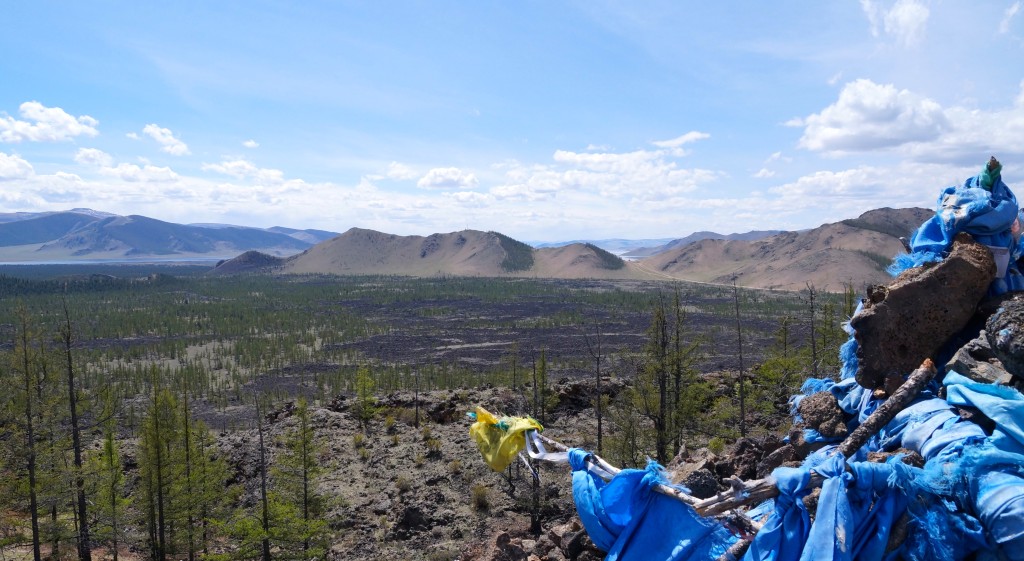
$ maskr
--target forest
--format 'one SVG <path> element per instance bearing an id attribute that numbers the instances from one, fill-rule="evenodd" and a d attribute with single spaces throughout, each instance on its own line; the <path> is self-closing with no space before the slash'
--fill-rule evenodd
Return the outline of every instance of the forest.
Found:
<path id="1" fill-rule="evenodd" d="M 107 266 L 94 268 L 18 267 L 0 271 L 0 428 L 0 559 L 112 558 L 193 559 L 315 559 L 346 530 L 326 520 L 324 498 L 315 491 L 327 468 L 312 413 L 342 399 L 363 428 L 351 434 L 351 446 L 358 450 L 371 422 L 390 430 L 396 423 L 416 424 L 430 455 L 432 438 L 420 424 L 419 396 L 435 392 L 502 388 L 516 396 L 506 414 L 530 414 L 543 423 L 561 412 L 557 384 L 586 379 L 596 389 L 582 401 L 597 421 L 588 437 L 605 456 L 625 466 L 641 465 L 648 456 L 664 464 L 681 445 L 721 447 L 739 437 L 777 432 L 788 411 L 787 400 L 807 377 L 835 376 L 843 322 L 855 307 L 852 287 L 842 294 L 823 293 L 809 285 L 800 293 L 749 290 L 735 287 L 684 283 L 447 277 L 205 276 L 200 268 Z M 236 434 L 253 435 L 257 470 L 243 474 L 224 452 L 226 441 Z M 415 410 L 383 406 L 386 395 L 413 394 Z M 285 409 L 292 419 L 287 428 L 268 433 L 267 423 Z"/>

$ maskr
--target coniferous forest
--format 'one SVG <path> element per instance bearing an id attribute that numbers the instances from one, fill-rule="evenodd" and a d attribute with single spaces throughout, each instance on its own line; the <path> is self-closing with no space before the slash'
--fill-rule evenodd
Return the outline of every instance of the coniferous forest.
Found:
<path id="1" fill-rule="evenodd" d="M 681 446 L 721 447 L 739 437 L 778 432 L 788 412 L 787 400 L 807 377 L 836 375 L 839 345 L 846 339 L 839 325 L 853 311 L 853 293 L 773 292 L 684 283 L 520 279 L 287 276 L 208 277 L 197 267 L 98 266 L 93 268 L 7 267 L 0 280 L 0 559 L 320 559 L 354 527 L 330 513 L 343 512 L 319 486 L 334 468 L 328 446 L 345 446 L 372 462 L 366 443 L 374 429 L 397 446 L 397 425 L 415 427 L 419 449 L 415 466 L 438 456 L 443 445 L 421 403 L 422 396 L 443 392 L 468 412 L 475 391 L 505 392 L 505 412 L 556 424 L 570 406 L 587 411 L 586 431 L 575 436 L 622 466 L 642 466 L 648 456 L 665 464 Z M 346 443 L 327 443 L 317 431 L 318 410 L 345 410 L 356 422 Z M 244 466 L 225 449 L 239 434 L 253 454 Z M 446 458 L 449 473 L 462 472 L 473 459 Z M 487 500 L 474 485 L 469 501 L 484 509 Z M 398 474 L 395 492 L 407 492 L 412 482 Z M 564 389 L 582 381 L 587 383 L 587 395 Z"/>

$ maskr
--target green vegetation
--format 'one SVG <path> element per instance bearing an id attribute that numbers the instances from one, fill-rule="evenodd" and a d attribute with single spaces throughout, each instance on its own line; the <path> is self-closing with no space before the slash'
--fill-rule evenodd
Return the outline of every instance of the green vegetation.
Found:
<path id="1" fill-rule="evenodd" d="M 516 272 L 529 270 L 534 264 L 533 248 L 529 245 L 497 232 L 488 232 L 497 237 L 501 246 L 507 255 L 500 265 L 505 272 Z"/>
<path id="2" fill-rule="evenodd" d="M 586 243 L 585 246 L 595 253 L 595 254 L 600 260 L 600 266 L 605 269 L 612 270 L 617 270 L 625 267 L 625 263 L 623 259 L 613 254 L 590 243 Z"/>
<path id="3" fill-rule="evenodd" d="M 310 425 L 310 410 L 336 399 L 366 426 L 382 426 L 391 443 L 398 443 L 397 424 L 422 427 L 413 462 L 419 466 L 439 460 L 451 475 L 471 473 L 409 405 L 381 407 L 377 396 L 397 391 L 455 390 L 461 403 L 474 387 L 507 388 L 509 411 L 557 422 L 567 403 L 559 403 L 559 380 L 569 377 L 617 381 L 615 396 L 603 385 L 584 399 L 605 409 L 604 445 L 609 458 L 625 466 L 642 465 L 648 455 L 665 462 L 680 446 L 726 445 L 744 417 L 752 435 L 779 430 L 765 419 L 784 411 L 789 394 L 816 366 L 823 375 L 835 375 L 838 345 L 846 338 L 837 326 L 852 310 L 853 296 L 816 293 L 813 306 L 800 294 L 740 289 L 743 355 L 749 366 L 741 388 L 735 380 L 734 288 L 704 285 L 520 279 L 293 276 L 216 278 L 146 274 L 138 269 L 114 269 L 108 274 L 46 278 L 30 267 L 20 276 L 0 276 L 0 381 L 7 390 L 0 400 L 0 558 L 13 546 L 70 558 L 87 534 L 97 559 L 127 547 L 157 557 L 222 559 L 322 558 L 328 539 L 346 528 L 325 522 L 329 510 L 316 492 L 325 453 Z M 216 438 L 243 430 L 261 434 L 258 473 L 250 469 L 247 500 L 229 473 Z M 355 432 L 350 444 L 364 466 L 375 466 L 389 448 L 380 434 Z M 251 414 L 255 401 L 272 414 L 286 410 L 290 417 L 263 443 L 265 415 Z M 471 489 L 470 504 L 482 511 L 491 503 L 486 485 Z M 742 388 L 750 405 L 742 418 L 735 404 Z M 398 491 L 415 493 L 412 482 L 395 480 Z M 251 478 L 262 479 L 257 499 Z M 79 436 L 82 459 L 73 458 Z"/>
<path id="4" fill-rule="evenodd" d="M 903 236 L 907 236 L 910 232 L 902 229 L 893 224 L 877 224 L 858 218 L 856 219 L 850 219 L 842 220 L 841 223 L 853 227 L 877 232 L 897 238 Z"/>

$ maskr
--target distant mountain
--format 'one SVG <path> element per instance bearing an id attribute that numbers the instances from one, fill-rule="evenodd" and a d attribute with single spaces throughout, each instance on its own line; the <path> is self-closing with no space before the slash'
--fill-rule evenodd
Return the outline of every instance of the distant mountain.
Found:
<path id="1" fill-rule="evenodd" d="M 659 245 L 638 247 L 622 255 L 625 257 L 632 258 L 640 258 L 652 256 L 675 248 L 679 248 L 702 240 L 711 239 L 752 241 L 769 237 L 783 232 L 779 230 L 768 230 L 764 231 L 754 231 L 724 235 L 708 231 L 699 231 L 683 238 L 671 240 Z"/>
<path id="2" fill-rule="evenodd" d="M 256 250 L 273 255 L 284 256 L 295 254 L 337 234 L 318 230 L 297 230 L 285 228 L 264 229 L 224 225 L 204 226 L 175 224 L 141 216 L 120 216 L 83 209 L 73 211 L 45 213 L 10 213 L 0 218 L 0 261 L 22 262 L 91 259 L 195 258 L 232 257 L 249 250 Z"/>
<path id="3" fill-rule="evenodd" d="M 629 253 L 640 248 L 663 245 L 672 241 L 672 238 L 650 239 L 631 239 L 614 238 L 610 239 L 589 240 L 589 239 L 567 241 L 551 242 L 526 242 L 536 248 L 553 248 L 562 247 L 574 244 L 590 244 L 617 255 L 621 255 Z"/>
<path id="4" fill-rule="evenodd" d="M 808 282 L 821 290 L 840 291 L 847 282 L 859 290 L 868 284 L 882 284 L 890 280 L 885 268 L 896 254 L 904 249 L 898 237 L 907 236 L 923 222 L 933 215 L 933 211 L 917 208 L 899 209 L 883 208 L 864 213 L 860 217 L 799 232 L 786 232 L 755 241 L 706 239 L 654 255 L 636 262 L 643 270 L 669 277 L 716 283 L 736 283 L 742 286 L 796 290 L 804 289 Z"/>
<path id="5" fill-rule="evenodd" d="M 359 275 L 379 274 L 421 276 L 449 275 L 472 276 L 525 276 L 551 278 L 633 278 L 647 276 L 631 269 L 622 259 L 592 244 L 574 244 L 562 247 L 537 249 L 499 233 L 470 230 L 426 236 L 401 236 L 364 229 L 354 228 L 341 235 L 279 262 L 247 255 L 220 264 L 214 272 L 252 272 L 256 270 L 285 273 Z"/>
<path id="6" fill-rule="evenodd" d="M 706 239 L 679 245 L 638 261 L 626 261 L 593 243 L 576 243 L 555 247 L 534 248 L 499 233 L 469 230 L 426 236 L 402 236 L 356 228 L 282 261 L 252 254 L 220 264 L 215 273 L 248 272 L 357 275 L 462 276 L 525 276 L 543 278 L 578 278 L 687 280 L 754 287 L 799 290 L 809 283 L 824 291 L 841 291 L 848 282 L 859 290 L 866 284 L 884 283 L 889 277 L 884 268 L 903 247 L 898 237 L 907 235 L 934 213 L 924 209 L 884 209 L 864 213 L 860 217 L 799 232 L 783 232 L 763 238 L 764 231 L 730 236 L 737 239 Z"/>

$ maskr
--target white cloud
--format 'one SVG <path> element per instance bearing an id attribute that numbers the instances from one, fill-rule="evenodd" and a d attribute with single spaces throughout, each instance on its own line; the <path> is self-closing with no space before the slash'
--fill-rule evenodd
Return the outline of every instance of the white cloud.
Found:
<path id="1" fill-rule="evenodd" d="M 895 37 L 897 41 L 905 46 L 913 46 L 918 44 L 923 40 L 926 24 L 930 14 L 928 8 L 916 0 L 897 0 L 893 7 L 884 15 L 884 23 L 886 32 Z"/>
<path id="2" fill-rule="evenodd" d="M 130 139 L 135 140 L 139 140 L 141 139 L 139 135 L 137 133 L 133 132 L 127 132 L 125 136 Z"/>
<path id="3" fill-rule="evenodd" d="M 184 142 L 174 137 L 172 131 L 166 128 L 162 128 L 155 124 L 147 124 L 143 129 L 143 133 L 150 137 L 161 145 L 161 151 L 178 156 L 186 155 L 190 154 L 188 147 Z"/>
<path id="4" fill-rule="evenodd" d="M 679 146 L 705 137 L 704 133 L 689 133 L 675 139 L 661 142 L 665 148 L 654 150 L 638 150 L 624 153 L 602 152 L 598 153 L 557 150 L 553 155 L 553 165 L 526 165 L 515 162 L 505 162 L 499 167 L 505 171 L 505 182 L 490 189 L 490 193 L 498 200 L 536 201 L 558 197 L 590 197 L 585 204 L 613 205 L 610 211 L 632 203 L 657 202 L 664 205 L 719 179 L 724 174 L 707 170 L 680 168 L 675 160 L 682 152 Z"/>
<path id="5" fill-rule="evenodd" d="M 113 163 L 113 158 L 108 154 L 99 149 L 91 148 L 81 148 L 75 153 L 74 160 L 78 163 L 85 165 L 104 167 L 110 167 Z"/>
<path id="6" fill-rule="evenodd" d="M 105 167 L 100 170 L 102 174 L 117 178 L 127 182 L 169 182 L 178 180 L 179 176 L 172 170 L 168 167 L 160 167 L 149 165 L 139 166 L 134 164 L 122 163 L 114 167 Z"/>
<path id="7" fill-rule="evenodd" d="M 678 148 L 686 144 L 709 138 L 710 138 L 710 134 L 697 131 L 691 131 L 673 139 L 661 141 L 654 141 L 650 144 L 662 148 Z"/>
<path id="8" fill-rule="evenodd" d="M 0 152 L 0 181 L 23 179 L 30 177 L 35 173 L 30 163 L 16 155 L 11 155 Z"/>
<path id="9" fill-rule="evenodd" d="M 964 165 L 975 163 L 981 154 L 1024 154 L 1024 80 L 1020 84 L 1020 90 L 1009 108 L 984 111 L 969 107 L 954 106 L 945 108 L 929 99 L 906 90 L 897 90 L 893 85 L 879 85 L 867 80 L 859 80 L 846 85 L 836 102 L 818 113 L 801 120 L 800 124 L 806 127 L 799 143 L 800 147 L 834 156 L 857 152 L 891 152 L 919 162 L 953 163 Z"/>
<path id="10" fill-rule="evenodd" d="M 0 142 L 18 143 L 25 140 L 36 142 L 52 142 L 69 140 L 82 135 L 93 137 L 99 134 L 97 130 L 98 121 L 90 116 L 84 115 L 76 118 L 58 107 L 46 107 L 37 101 L 23 102 L 19 107 L 19 113 L 25 120 L 17 120 L 5 114 L 0 119 Z"/>
<path id="11" fill-rule="evenodd" d="M 873 37 L 878 37 L 882 29 L 899 43 L 905 46 L 913 46 L 919 44 L 924 37 L 926 25 L 930 15 L 929 9 L 923 4 L 917 0 L 896 0 L 889 9 L 883 8 L 880 2 L 872 0 L 861 0 L 861 6 L 869 22 L 869 29 Z"/>
<path id="12" fill-rule="evenodd" d="M 756 173 L 752 177 L 761 179 L 765 178 L 770 178 L 776 175 L 775 172 L 766 168 L 762 168 Z"/>
<path id="13" fill-rule="evenodd" d="M 476 187 L 478 183 L 476 176 L 472 173 L 466 172 L 458 168 L 452 167 L 447 168 L 436 168 L 432 169 L 417 182 L 418 187 L 429 189 L 472 189 Z"/>
<path id="14" fill-rule="evenodd" d="M 1007 8 L 1001 21 L 1000 20 L 999 31 L 1002 35 L 1008 33 L 1012 22 L 1019 12 L 1021 7 L 1021 2 L 1017 1 Z"/>
<path id="15" fill-rule="evenodd" d="M 203 164 L 201 168 L 205 171 L 212 171 L 240 179 L 249 178 L 261 184 L 279 184 L 284 182 L 284 175 L 281 170 L 266 168 L 259 168 L 247 160 L 239 159 L 240 160 L 224 161 L 218 164 Z"/>
<path id="16" fill-rule="evenodd" d="M 250 139 L 243 142 L 242 145 L 246 148 L 254 149 L 259 147 L 260 146 L 258 142 L 252 139 Z"/>
<path id="17" fill-rule="evenodd" d="M 416 178 L 418 174 L 410 167 L 404 164 L 397 162 L 391 162 L 388 167 L 386 177 L 390 179 L 401 180 L 411 180 Z"/>
<path id="18" fill-rule="evenodd" d="M 951 127 L 946 115 L 936 102 L 905 90 L 898 90 L 892 85 L 879 85 L 865 78 L 846 84 L 836 102 L 823 110 L 800 121 L 806 128 L 799 144 L 802 148 L 829 153 L 841 153 L 849 151 L 862 151 L 899 146 L 907 143 L 934 140 Z"/>
<path id="19" fill-rule="evenodd" d="M 444 196 L 452 200 L 459 205 L 480 208 L 487 206 L 493 202 L 493 197 L 487 194 L 471 191 L 457 191 L 459 192 L 447 193 Z"/>

